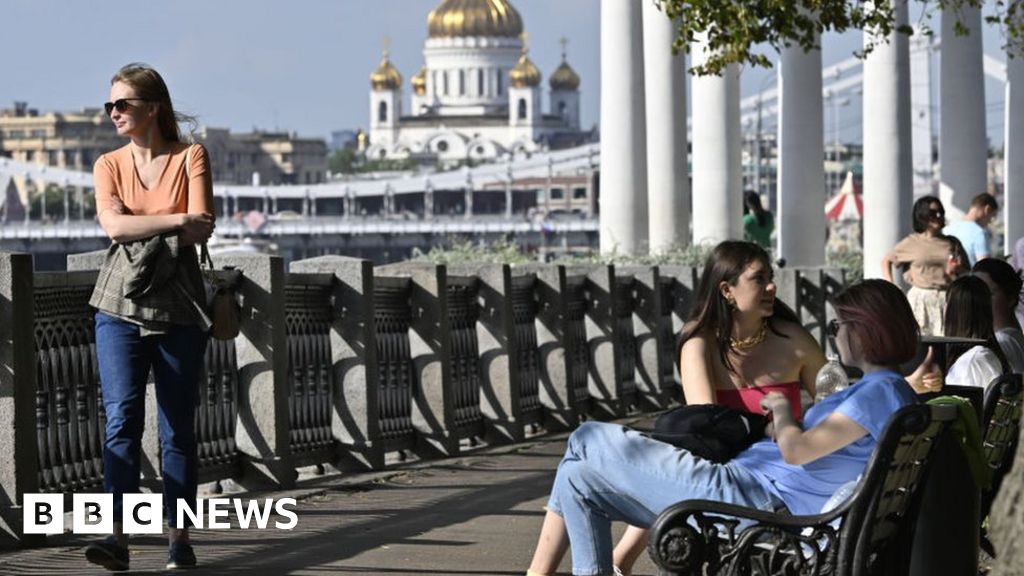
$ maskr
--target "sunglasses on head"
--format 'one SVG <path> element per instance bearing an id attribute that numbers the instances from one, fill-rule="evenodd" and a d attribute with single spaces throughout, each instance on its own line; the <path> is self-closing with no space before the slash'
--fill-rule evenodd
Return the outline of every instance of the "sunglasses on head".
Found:
<path id="1" fill-rule="evenodd" d="M 148 99 L 140 98 L 121 98 L 111 102 L 107 102 L 103 105 L 107 115 L 109 116 L 115 109 L 119 112 L 125 112 L 130 106 L 128 102 L 131 101 L 148 101 Z"/>

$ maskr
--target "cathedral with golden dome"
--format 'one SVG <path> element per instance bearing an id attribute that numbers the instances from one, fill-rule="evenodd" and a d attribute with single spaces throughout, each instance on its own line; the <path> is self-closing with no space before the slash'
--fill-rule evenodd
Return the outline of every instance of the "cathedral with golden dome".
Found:
<path id="1" fill-rule="evenodd" d="M 402 74 L 393 66 L 387 51 L 371 75 L 369 140 L 364 151 L 372 159 L 434 159 L 444 162 L 483 161 L 578 145 L 593 139 L 596 135 L 580 130 L 580 78 L 566 60 L 564 39 L 562 61 L 548 79 L 548 110 L 543 110 L 543 74 L 529 57 L 521 15 L 507 0 L 444 0 L 427 16 L 428 36 L 423 50 L 424 64 L 410 79 L 410 110 L 406 113 Z"/>

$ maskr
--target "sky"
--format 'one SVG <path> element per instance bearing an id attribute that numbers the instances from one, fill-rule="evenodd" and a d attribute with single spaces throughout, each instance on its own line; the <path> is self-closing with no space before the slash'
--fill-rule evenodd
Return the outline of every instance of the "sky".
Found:
<path id="1" fill-rule="evenodd" d="M 110 76 L 125 63 L 140 61 L 154 66 L 166 79 L 177 109 L 197 115 L 203 125 L 245 132 L 257 129 L 295 132 L 302 136 L 328 137 L 332 131 L 367 127 L 369 112 L 369 76 L 380 60 L 385 37 L 390 38 L 391 59 L 403 76 L 408 99 L 408 79 L 422 66 L 427 15 L 441 0 L 179 0 L 152 2 L 57 0 L 0 0 L 0 19 L 4 24 L 0 40 L 0 108 L 12 107 L 14 101 L 25 101 L 42 112 L 79 110 L 108 100 Z M 586 129 L 598 123 L 600 80 L 600 0 L 511 0 L 523 18 L 532 57 L 546 79 L 560 62 L 560 38 L 568 38 L 568 60 L 581 77 L 581 123 Z M 862 44 L 859 32 L 841 36 L 829 33 L 822 40 L 824 66 L 847 58 Z M 838 126 L 842 140 L 860 141 L 860 101 L 855 98 L 839 112 L 838 124 L 830 115 L 826 120 L 826 133 Z M 1000 141 L 1003 94 L 999 85 L 986 83 L 989 135 Z M 748 95 L 769 84 L 774 71 L 747 69 L 742 76 L 742 92 Z M 1000 57 L 998 32 L 990 29 L 985 34 L 985 52 Z M 912 22 L 919 12 L 912 7 Z"/>

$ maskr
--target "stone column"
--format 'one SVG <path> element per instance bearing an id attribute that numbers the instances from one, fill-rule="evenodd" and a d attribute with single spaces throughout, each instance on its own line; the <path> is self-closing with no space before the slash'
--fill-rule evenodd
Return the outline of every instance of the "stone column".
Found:
<path id="1" fill-rule="evenodd" d="M 1005 109 L 1004 164 L 1005 175 L 1004 204 L 1002 210 L 1005 220 L 1005 252 L 1013 254 L 1015 242 L 1024 235 L 1024 57 L 1018 56 L 1014 58 L 1007 57 L 1007 73 Z"/>
<path id="2" fill-rule="evenodd" d="M 641 3 L 634 0 L 601 0 L 601 137 L 603 148 L 601 159 L 600 249 L 606 253 L 638 254 L 646 252 L 648 241 L 647 177 L 646 159 L 645 111 Z"/>
<path id="3" fill-rule="evenodd" d="M 863 178 L 864 200 L 864 278 L 881 278 L 881 258 L 911 229 L 910 214 L 912 191 L 912 172 L 909 55 L 908 39 L 905 35 L 894 31 L 885 43 L 885 38 L 876 38 L 878 44 L 864 62 L 864 93 L 871 96 L 864 98 L 863 107 L 864 174 Z M 906 0 L 895 3 L 895 26 L 906 25 L 908 16 Z M 864 40 L 871 38 L 866 31 Z"/>
<path id="4" fill-rule="evenodd" d="M 289 439 L 288 364 L 284 292 L 286 279 L 283 258 L 259 254 L 229 253 L 218 257 L 217 266 L 237 269 L 244 275 L 237 289 L 241 298 L 241 332 L 235 340 L 238 375 L 238 420 L 236 430 L 236 442 L 243 459 L 243 475 L 239 482 L 247 489 L 270 485 L 281 487 L 294 487 L 296 474 L 292 461 Z"/>
<path id="5" fill-rule="evenodd" d="M 942 10 L 942 40 L 940 64 L 940 197 L 947 211 L 947 220 L 955 220 L 968 210 L 971 198 L 987 189 L 987 147 L 981 16 L 980 7 L 961 6 L 959 10 Z M 968 28 L 969 35 L 959 37 L 953 29 L 958 21 Z"/>
<path id="6" fill-rule="evenodd" d="M 373 267 L 369 260 L 329 255 L 290 263 L 290 271 L 300 273 L 329 273 L 335 275 L 334 298 L 334 314 L 331 332 L 331 348 L 333 368 L 332 413 L 332 435 L 339 448 L 339 460 L 346 469 L 371 469 L 384 467 L 384 454 L 379 421 L 379 388 L 376 333 L 374 326 Z"/>
<path id="7" fill-rule="evenodd" d="M 23 545 L 43 543 L 43 537 L 23 534 L 22 510 L 23 494 L 39 492 L 38 474 L 39 466 L 36 438 L 36 359 L 34 335 L 33 264 L 32 255 L 0 252 L 0 420 L 5 424 L 0 429 L 0 451 L 3 455 L 4 464 L 0 468 L 0 532 L 11 535 Z"/>
<path id="8" fill-rule="evenodd" d="M 822 89 L 822 63 L 820 50 L 815 49 L 805 53 L 800 46 L 796 45 L 781 50 L 778 75 L 779 97 L 779 115 L 778 140 L 779 151 L 777 188 L 778 208 L 776 231 L 778 238 L 778 256 L 784 258 L 789 266 L 822 266 L 825 260 L 825 238 L 826 222 L 824 217 L 825 195 Z"/>
<path id="9" fill-rule="evenodd" d="M 672 21 L 651 1 L 643 1 L 644 54 L 647 138 L 647 165 L 650 247 L 652 253 L 660 252 L 674 245 L 689 245 L 690 197 L 687 137 L 686 76 L 686 61 L 684 53 L 673 57 L 672 50 L 675 28 Z"/>
<path id="10" fill-rule="evenodd" d="M 741 238 L 741 147 L 739 66 L 730 64 L 719 76 L 694 77 L 691 84 L 692 95 L 693 181 L 693 244 L 716 244 L 724 240 Z M 699 40 L 692 48 L 692 66 L 698 66 L 707 60 L 706 45 Z"/>

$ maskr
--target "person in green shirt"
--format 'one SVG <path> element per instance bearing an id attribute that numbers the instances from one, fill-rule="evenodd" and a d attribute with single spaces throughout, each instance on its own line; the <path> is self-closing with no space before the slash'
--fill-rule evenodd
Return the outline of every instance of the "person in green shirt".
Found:
<path id="1" fill-rule="evenodd" d="M 744 194 L 744 213 L 743 220 L 744 240 L 754 242 L 769 250 L 771 249 L 771 234 L 774 228 L 774 221 L 773 214 L 762 207 L 760 195 L 752 190 L 746 190 Z"/>

